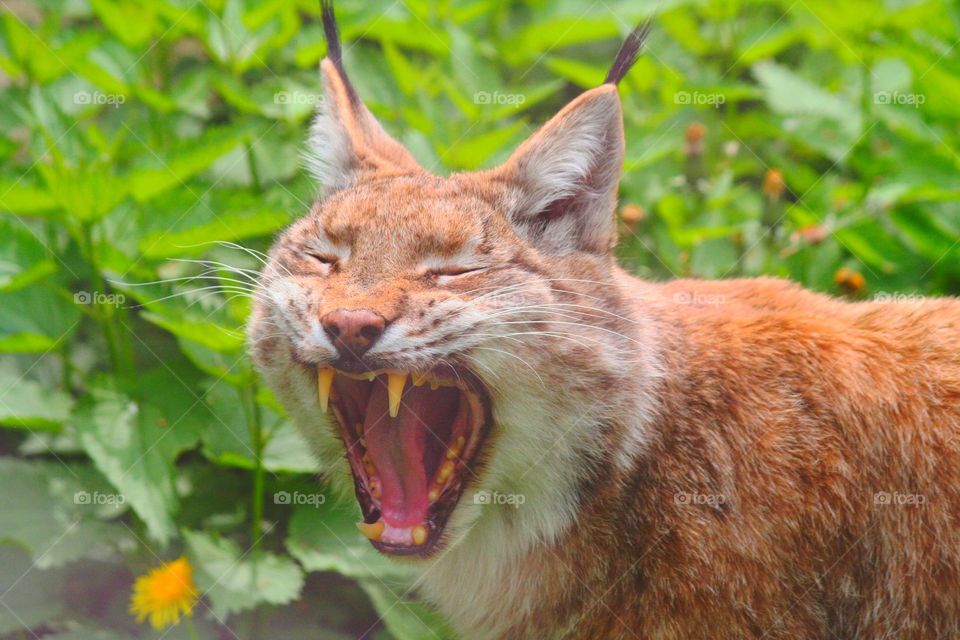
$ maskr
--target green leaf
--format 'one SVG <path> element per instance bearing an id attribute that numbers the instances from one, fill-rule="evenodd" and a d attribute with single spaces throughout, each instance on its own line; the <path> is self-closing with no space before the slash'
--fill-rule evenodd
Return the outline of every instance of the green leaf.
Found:
<path id="1" fill-rule="evenodd" d="M 166 191 L 176 188 L 183 188 L 186 180 L 210 167 L 218 158 L 230 151 L 246 139 L 246 133 L 238 128 L 207 129 L 197 138 L 171 145 L 159 153 L 145 153 L 144 166 L 133 171 L 128 175 L 126 180 L 131 194 L 138 202 L 144 202 Z M 200 194 L 194 194 L 195 200 Z"/>
<path id="2" fill-rule="evenodd" d="M 607 70 L 603 65 L 589 64 L 580 60 L 564 58 L 557 56 L 551 56 L 546 61 L 547 67 L 555 74 L 580 86 L 589 88 L 597 86 L 603 82 Z"/>
<path id="3" fill-rule="evenodd" d="M 4 510 L 4 518 L 0 519 L 0 541 L 16 544 L 29 551 L 36 566 L 43 569 L 90 557 L 106 558 L 132 543 L 133 537 L 124 525 L 103 520 L 124 514 L 124 500 L 109 489 L 107 485 L 90 471 L 79 465 L 68 466 L 59 462 L 28 461 L 5 458 L 0 460 L 0 502 Z"/>
<path id="4" fill-rule="evenodd" d="M 534 21 L 504 42 L 500 52 L 512 66 L 532 63 L 541 57 L 544 51 L 558 50 L 567 46 L 616 39 L 620 34 L 620 25 L 614 17 L 595 18 L 575 17 L 571 16 Z"/>
<path id="5" fill-rule="evenodd" d="M 383 42 L 393 42 L 405 48 L 426 52 L 436 55 L 443 55 L 450 51 L 449 36 L 441 29 L 432 28 L 419 19 L 400 21 L 387 17 L 378 16 L 369 23 L 362 31 L 363 37 Z"/>
<path id="6" fill-rule="evenodd" d="M 0 607 L 0 637 L 16 633 L 23 636 L 33 629 L 58 618 L 62 615 L 66 607 L 63 590 L 63 574 L 58 571 L 43 571 L 35 570 L 30 557 L 21 550 L 11 546 L 0 546 L 0 566 L 4 567 L 0 575 L 0 591 L 3 595 L 4 606 Z"/>
<path id="7" fill-rule="evenodd" d="M 6 293 L 0 293 L 0 353 L 5 352 L 21 353 L 42 352 L 55 348 L 79 326 L 80 312 L 77 304 L 66 301 L 50 290 L 36 285 Z"/>
<path id="8" fill-rule="evenodd" d="M 408 591 L 391 588 L 379 580 L 364 579 L 360 584 L 371 600 L 386 627 L 397 640 L 422 640 L 431 638 L 438 640 L 453 639 L 457 637 L 453 630 L 448 626 L 440 615 L 423 602 L 411 598 Z"/>
<path id="9" fill-rule="evenodd" d="M 37 382 L 28 379 L 14 367 L 0 364 L 0 425 L 31 430 L 59 430 L 69 417 L 73 402 L 70 396 L 58 390 L 52 390 Z"/>
<path id="10" fill-rule="evenodd" d="M 46 640 L 138 640 L 133 636 L 114 631 L 93 628 L 85 626 L 81 628 L 75 628 L 67 632 L 46 636 Z M 174 640 L 175 637 L 172 632 L 168 637 L 170 640 Z"/>
<path id="11" fill-rule="evenodd" d="M 29 26 L 18 16 L 17 12 L 9 11 L 4 13 L 4 23 L 8 45 L 15 59 L 28 69 L 31 76 L 41 83 L 46 83 L 58 77 L 67 71 L 67 67 L 63 57 L 56 52 L 36 31 Z"/>
<path id="12" fill-rule="evenodd" d="M 753 66 L 753 73 L 764 89 L 765 100 L 774 113 L 797 118 L 796 128 L 793 132 L 796 139 L 823 151 L 835 160 L 843 158 L 860 135 L 862 127 L 862 117 L 857 103 L 834 94 L 807 80 L 784 66 L 771 62 L 761 62 Z"/>
<path id="13" fill-rule="evenodd" d="M 457 169 L 476 169 L 489 163 L 490 159 L 496 156 L 497 152 L 505 150 L 507 146 L 525 126 L 523 122 L 518 121 L 502 128 L 483 133 L 466 139 L 460 140 L 447 147 L 441 156 L 447 166 Z"/>
<path id="14" fill-rule="evenodd" d="M 143 312 L 140 317 L 163 328 L 177 336 L 190 340 L 214 350 L 222 352 L 231 352 L 240 350 L 245 344 L 244 338 L 239 329 L 231 329 L 214 322 L 207 321 L 197 318 L 186 318 L 166 316 L 155 312 Z"/>
<path id="15" fill-rule="evenodd" d="M 905 239 L 913 248 L 917 252 L 935 262 L 946 261 L 944 266 L 958 272 L 956 257 L 960 252 L 960 230 L 952 228 L 943 220 L 937 218 L 918 205 L 914 205 L 901 208 L 891 214 L 891 220 L 904 235 Z"/>
<path id="16" fill-rule="evenodd" d="M 179 422 L 165 425 L 165 418 L 160 411 L 148 404 L 139 404 L 113 391 L 94 389 L 91 401 L 77 412 L 75 423 L 80 441 L 88 455 L 143 521 L 151 538 L 165 545 L 175 533 L 173 516 L 179 506 L 175 487 L 176 470 L 174 464 L 177 453 L 199 437 L 190 424 Z"/>
<path id="17" fill-rule="evenodd" d="M 45 214 L 57 209 L 57 202 L 49 191 L 31 184 L 22 178 L 12 179 L 0 179 L 0 211 L 9 212 L 20 215 L 30 215 Z"/>
<path id="18" fill-rule="evenodd" d="M 763 62 L 754 66 L 753 73 L 765 90 L 765 98 L 771 109 L 777 113 L 792 115 L 810 115 L 826 117 L 834 120 L 859 122 L 859 115 L 855 106 L 801 77 L 786 67 L 770 62 Z"/>
<path id="19" fill-rule="evenodd" d="M 152 258 L 189 255 L 204 250 L 201 245 L 214 241 L 234 241 L 271 234 L 289 223 L 291 219 L 288 194 L 275 192 L 258 197 L 246 192 L 208 192 L 198 198 L 188 190 L 180 190 L 176 194 L 159 199 L 155 206 L 143 209 L 142 216 L 138 217 L 140 238 L 139 248 L 143 255 Z"/>
<path id="20" fill-rule="evenodd" d="M 243 410 L 242 400 L 237 389 L 223 384 L 210 385 L 203 397 L 213 416 L 202 435 L 203 451 L 208 458 L 220 464 L 252 469 L 256 466 L 247 418 Z M 276 473 L 315 473 L 319 471 L 318 464 L 307 443 L 295 427 L 266 406 L 260 406 L 261 424 L 268 437 L 261 461 L 267 470 Z"/>
<path id="21" fill-rule="evenodd" d="M 164 283 L 143 283 L 141 287 L 134 283 L 113 282 L 115 287 L 147 308 L 139 317 L 168 331 L 179 338 L 197 343 L 204 347 L 227 355 L 234 364 L 245 343 L 242 318 L 232 315 L 238 309 L 229 305 L 221 295 L 212 295 L 210 291 L 194 291 L 208 285 L 215 286 L 208 280 L 189 280 L 184 286 L 172 287 Z M 228 296 L 235 294 L 233 289 L 227 289 L 223 293 Z"/>
<path id="22" fill-rule="evenodd" d="M 48 255 L 45 247 L 30 230 L 22 223 L 5 218 L 0 218 L 0 238 L 4 238 L 4 242 L 0 244 L 0 292 L 18 289 L 33 283 L 56 271 L 56 265 Z"/>
<path id="23" fill-rule="evenodd" d="M 280 605 L 290 602 L 299 596 L 304 580 L 303 573 L 299 566 L 288 557 L 262 552 L 245 555 L 237 544 L 227 538 L 218 538 L 202 532 L 185 531 L 184 535 L 190 558 L 196 569 L 195 575 L 198 586 L 211 599 L 213 613 L 221 618 L 265 604 Z"/>
<path id="24" fill-rule="evenodd" d="M 126 183 L 113 174 L 108 166 L 95 164 L 74 168 L 63 165 L 49 166 L 41 164 L 37 167 L 59 207 L 68 213 L 74 219 L 84 222 L 94 221 L 106 215 L 126 197 Z"/>
<path id="25" fill-rule="evenodd" d="M 399 587 L 414 576 L 409 568 L 378 553 L 359 532 L 355 525 L 363 519 L 355 502 L 349 505 L 325 503 L 318 506 L 301 506 L 296 508 L 289 524 L 289 536 L 286 542 L 287 549 L 300 563 L 306 571 L 332 571 L 354 578 L 379 578 Z"/>
<path id="26" fill-rule="evenodd" d="M 127 46 L 133 48 L 138 48 L 148 43 L 156 27 L 156 17 L 153 7 L 150 3 L 135 2 L 126 0 L 91 0 L 91 6 L 107 28 Z"/>

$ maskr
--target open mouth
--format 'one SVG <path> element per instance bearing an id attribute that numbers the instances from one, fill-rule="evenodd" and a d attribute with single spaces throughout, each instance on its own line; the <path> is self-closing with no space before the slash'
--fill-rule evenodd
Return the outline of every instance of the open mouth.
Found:
<path id="1" fill-rule="evenodd" d="M 489 423 L 489 403 L 480 385 L 466 374 L 453 379 L 430 374 L 383 370 L 359 374 L 324 367 L 317 371 L 319 403 L 323 409 L 331 408 L 338 422 L 354 479 L 356 495 L 364 517 L 358 527 L 380 552 L 398 555 L 428 554 L 435 546 L 468 481 L 474 474 L 473 465 Z"/>

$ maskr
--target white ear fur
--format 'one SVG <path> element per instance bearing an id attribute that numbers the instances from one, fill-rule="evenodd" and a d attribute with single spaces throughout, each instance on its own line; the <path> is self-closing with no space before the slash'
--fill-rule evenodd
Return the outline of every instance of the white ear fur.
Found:
<path id="1" fill-rule="evenodd" d="M 356 182 L 362 172 L 376 172 L 382 174 L 404 174 L 423 171 L 421 167 L 403 146 L 387 134 L 376 119 L 359 99 L 355 92 L 333 63 L 328 58 L 321 62 L 324 90 L 324 96 L 311 126 L 305 158 L 308 171 L 320 182 L 327 194 L 343 189 Z"/>
<path id="2" fill-rule="evenodd" d="M 510 218 L 530 239 L 558 252 L 576 249 L 598 252 L 609 251 L 615 236 L 614 209 L 624 151 L 623 125 L 619 98 L 615 85 L 607 84 L 586 92 L 570 103 L 536 133 L 521 145 L 508 161 L 493 173 L 514 186 L 514 197 L 508 207 Z"/>
<path id="3" fill-rule="evenodd" d="M 347 187 L 354 181 L 355 169 L 351 160 L 353 153 L 346 133 L 329 111 L 326 99 L 318 106 L 318 111 L 311 125 L 305 157 L 306 168 L 313 178 L 322 185 L 325 193 L 331 193 Z"/>

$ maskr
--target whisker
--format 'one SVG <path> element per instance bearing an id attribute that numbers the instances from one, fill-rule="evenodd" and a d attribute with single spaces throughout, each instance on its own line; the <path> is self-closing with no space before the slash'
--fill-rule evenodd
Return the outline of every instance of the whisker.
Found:
<path id="1" fill-rule="evenodd" d="M 515 358 L 530 369 L 537 377 L 542 387 L 546 388 L 546 385 L 539 373 L 536 369 L 522 358 L 510 352 L 490 347 L 481 346 L 477 345 L 472 348 L 495 352 Z"/>

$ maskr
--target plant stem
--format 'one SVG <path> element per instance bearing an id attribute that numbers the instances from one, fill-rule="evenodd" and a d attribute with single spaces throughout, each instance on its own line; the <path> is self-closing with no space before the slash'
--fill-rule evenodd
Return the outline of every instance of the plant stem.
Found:
<path id="1" fill-rule="evenodd" d="M 254 559 L 253 570 L 255 584 L 257 580 L 258 565 L 256 558 L 260 545 L 263 518 L 264 486 L 265 471 L 262 459 L 267 440 L 264 434 L 260 409 L 256 399 L 258 386 L 254 380 L 243 388 L 244 404 L 255 462 L 251 503 L 251 555 Z M 256 608 L 251 613 L 249 639 L 254 640 L 260 638 L 260 609 Z"/>
<path id="2" fill-rule="evenodd" d="M 245 143 L 248 168 L 251 176 L 251 180 L 255 191 L 258 193 L 262 191 L 262 186 L 260 174 L 254 153 L 254 149 L 249 137 Z"/>
<path id="3" fill-rule="evenodd" d="M 257 551 L 261 535 L 263 517 L 264 485 L 265 470 L 262 461 L 263 453 L 266 443 L 264 435 L 260 409 L 256 399 L 257 393 L 257 382 L 252 382 L 242 389 L 246 417 L 251 440 L 251 446 L 255 460 L 252 495 L 251 496 L 251 551 Z"/>
<path id="4" fill-rule="evenodd" d="M 63 343 L 59 350 L 62 363 L 62 385 L 65 392 L 70 393 L 72 389 L 73 367 L 71 360 L 72 340 L 68 339 L 64 339 Z"/>
<path id="5" fill-rule="evenodd" d="M 117 350 L 115 338 L 108 311 L 105 307 L 96 302 L 99 296 L 105 295 L 105 282 L 99 270 L 96 258 L 91 224 L 81 223 L 80 229 L 82 250 L 91 272 L 91 283 L 94 290 L 86 293 L 89 298 L 88 303 L 92 305 L 98 323 L 101 327 L 105 339 L 111 366 L 115 372 L 119 372 L 119 355 Z"/>
<path id="6" fill-rule="evenodd" d="M 199 640 L 199 636 L 197 632 L 196 628 L 193 622 L 192 617 L 187 616 L 184 619 L 186 629 L 190 640 Z"/>
<path id="7" fill-rule="evenodd" d="M 91 282 L 94 290 L 89 292 L 91 305 L 105 337 L 112 370 L 126 382 L 131 382 L 135 377 L 135 368 L 132 348 L 129 338 L 121 327 L 125 326 L 123 320 L 126 316 L 126 311 L 108 297 L 108 287 L 101 273 L 96 257 L 92 224 L 82 223 L 80 227 L 81 248 L 91 271 Z M 97 302 L 98 298 L 104 302 Z"/>

